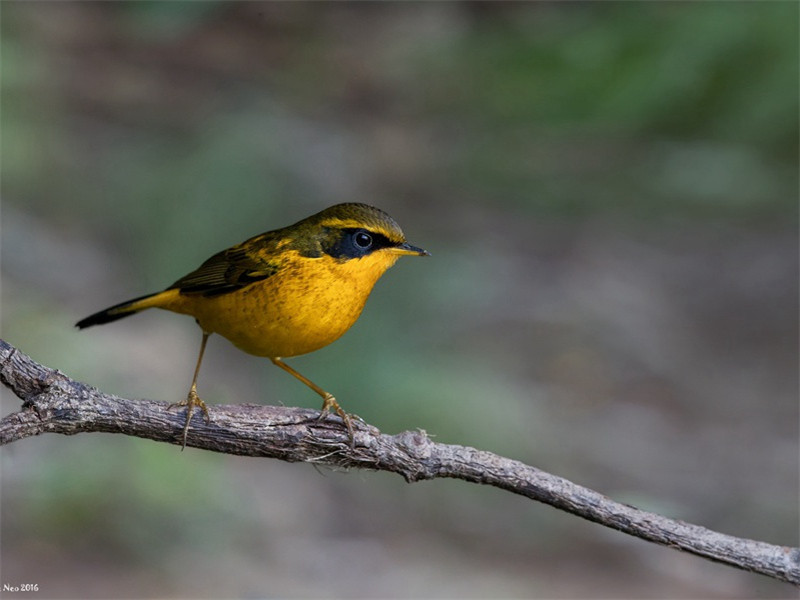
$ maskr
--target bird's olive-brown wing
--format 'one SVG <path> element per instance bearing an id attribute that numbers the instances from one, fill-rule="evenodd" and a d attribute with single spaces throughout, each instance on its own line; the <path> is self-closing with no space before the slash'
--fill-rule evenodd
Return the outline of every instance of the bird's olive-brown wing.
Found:
<path id="1" fill-rule="evenodd" d="M 176 281 L 169 289 L 179 288 L 181 293 L 202 295 L 210 297 L 232 292 L 258 281 L 264 280 L 281 270 L 282 261 L 269 250 L 278 248 L 278 240 L 262 235 L 216 254 L 204 262 L 199 268 Z"/>

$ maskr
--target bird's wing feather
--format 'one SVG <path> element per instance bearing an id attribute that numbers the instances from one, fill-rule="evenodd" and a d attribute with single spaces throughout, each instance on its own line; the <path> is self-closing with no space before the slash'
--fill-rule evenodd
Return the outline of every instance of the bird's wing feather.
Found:
<path id="1" fill-rule="evenodd" d="M 169 289 L 179 288 L 182 294 L 199 294 L 209 297 L 229 293 L 272 276 L 281 269 L 281 261 L 270 258 L 270 246 L 277 246 L 277 241 L 263 236 L 259 236 L 241 244 L 215 254 L 203 263 L 199 268 L 176 281 Z"/>

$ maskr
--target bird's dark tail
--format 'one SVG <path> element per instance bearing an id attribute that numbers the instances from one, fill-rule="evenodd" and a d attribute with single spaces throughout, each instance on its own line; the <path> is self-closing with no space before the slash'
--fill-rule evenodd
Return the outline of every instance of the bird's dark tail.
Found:
<path id="1" fill-rule="evenodd" d="M 130 300 L 113 306 L 89 316 L 79 321 L 76 325 L 78 328 L 83 329 L 91 326 L 104 324 L 118 320 L 131 315 L 148 308 L 159 306 L 160 303 L 159 298 L 165 292 L 159 292 Z"/>

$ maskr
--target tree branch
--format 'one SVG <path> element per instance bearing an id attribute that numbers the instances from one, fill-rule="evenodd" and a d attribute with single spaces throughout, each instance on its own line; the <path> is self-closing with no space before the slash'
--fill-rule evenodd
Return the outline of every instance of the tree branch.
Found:
<path id="1" fill-rule="evenodd" d="M 679 549 L 736 567 L 800 586 L 800 549 L 729 536 L 613 501 L 599 493 L 516 461 L 470 447 L 433 443 L 424 432 L 407 431 L 390 437 L 370 425 L 355 423 L 355 447 L 351 449 L 348 434 L 337 416 L 318 422 L 319 412 L 307 409 L 257 405 L 215 405 L 211 408 L 212 422 L 207 425 L 198 414 L 189 431 L 187 444 L 193 447 L 231 454 L 275 458 L 291 462 L 306 462 L 348 468 L 365 468 L 399 473 L 409 482 L 443 477 L 456 478 L 475 483 L 491 485 L 536 500 L 597 523 L 649 541 Z M 106 394 L 38 363 L 0 339 L 0 380 L 23 400 L 22 409 L 0 420 L 0 446 L 43 433 L 75 434 L 85 432 L 118 433 L 180 445 L 184 411 L 169 411 L 165 403 L 148 400 L 132 400 Z"/>

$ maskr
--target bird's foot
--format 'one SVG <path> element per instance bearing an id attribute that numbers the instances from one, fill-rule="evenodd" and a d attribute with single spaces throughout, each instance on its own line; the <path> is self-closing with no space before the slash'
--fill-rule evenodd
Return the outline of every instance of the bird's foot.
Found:
<path id="1" fill-rule="evenodd" d="M 344 411 L 331 393 L 326 393 L 320 415 L 316 422 L 322 422 L 329 412 L 335 412 L 343 421 L 347 429 L 348 435 L 350 442 L 351 449 L 354 449 L 355 445 L 354 431 L 352 423 L 353 419 L 358 421 L 364 423 L 363 419 L 356 415 L 352 415 Z"/>
<path id="2" fill-rule="evenodd" d="M 187 439 L 188 429 L 190 424 L 193 411 L 195 406 L 199 407 L 202 411 L 207 424 L 210 423 L 210 417 L 208 409 L 204 401 L 197 394 L 195 386 L 192 386 L 186 398 L 180 402 L 168 405 L 168 410 L 176 407 L 187 406 L 186 418 L 182 433 L 182 450 L 185 449 Z"/>

